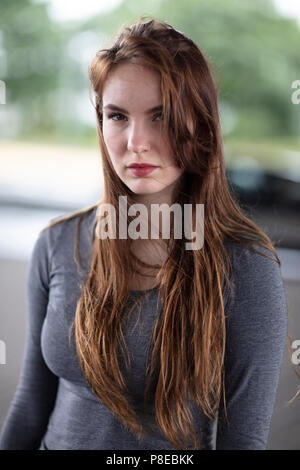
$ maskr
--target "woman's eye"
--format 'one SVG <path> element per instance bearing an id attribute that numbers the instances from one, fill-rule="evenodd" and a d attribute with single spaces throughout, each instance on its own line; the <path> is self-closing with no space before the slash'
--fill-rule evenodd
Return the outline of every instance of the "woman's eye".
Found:
<path id="1" fill-rule="evenodd" d="M 126 117 L 119 113 L 113 113 L 109 115 L 108 118 L 113 120 L 116 121 L 123 120 L 122 118 Z M 121 117 L 121 119 L 113 119 L 116 117 Z"/>
<path id="2" fill-rule="evenodd" d="M 121 121 L 125 119 L 127 117 L 120 113 L 110 113 L 112 114 L 108 115 L 108 118 L 113 120 L 114 121 Z M 153 119 L 155 121 L 161 121 L 162 119 L 162 113 L 159 113 L 155 115 Z M 160 119 L 157 119 L 158 118 Z"/>
<path id="3" fill-rule="evenodd" d="M 158 120 L 162 120 L 162 113 L 159 113 L 155 115 L 155 119 L 154 119 L 155 121 L 157 117 L 161 118 Z"/>

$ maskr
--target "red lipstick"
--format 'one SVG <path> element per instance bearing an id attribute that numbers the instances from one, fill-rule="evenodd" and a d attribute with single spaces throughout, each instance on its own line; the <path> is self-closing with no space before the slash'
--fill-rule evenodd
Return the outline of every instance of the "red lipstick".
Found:
<path id="1" fill-rule="evenodd" d="M 151 164 L 145 163 L 134 163 L 130 165 L 129 168 L 131 171 L 135 176 L 139 176 L 141 177 L 146 176 L 156 169 L 158 167 Z"/>

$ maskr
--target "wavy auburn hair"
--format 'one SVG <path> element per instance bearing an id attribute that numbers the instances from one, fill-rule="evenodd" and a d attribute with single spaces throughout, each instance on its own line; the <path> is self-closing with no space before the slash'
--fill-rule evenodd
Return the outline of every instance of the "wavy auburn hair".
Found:
<path id="1" fill-rule="evenodd" d="M 175 449 L 201 448 L 201 440 L 195 431 L 191 412 L 186 401 L 192 400 L 206 417 L 213 420 L 222 395 L 226 407 L 224 390 L 225 318 L 224 291 L 230 287 L 231 262 L 224 244 L 230 242 L 241 244 L 281 265 L 270 238 L 253 222 L 244 215 L 227 183 L 218 109 L 218 92 L 213 78 L 212 67 L 197 45 L 190 39 L 163 21 L 142 16 L 131 27 L 123 27 L 110 47 L 98 51 L 89 68 L 91 87 L 94 93 L 98 135 L 104 176 L 104 194 L 99 204 L 108 203 L 115 207 L 118 231 L 119 196 L 127 196 L 129 205 L 134 202 L 134 195 L 115 173 L 103 138 L 102 127 L 102 94 L 108 74 L 120 63 L 138 63 L 157 71 L 160 75 L 163 110 L 162 130 L 166 133 L 177 166 L 184 169 L 173 200 L 180 204 L 205 204 L 205 235 L 203 247 L 199 250 L 185 251 L 185 238 L 168 240 L 168 257 L 162 266 L 155 266 L 156 272 L 155 279 L 162 304 L 152 332 L 152 356 L 146 371 L 147 381 L 143 400 L 146 405 L 150 383 L 155 384 L 154 409 L 156 422 L 166 438 Z M 128 280 L 141 266 L 145 270 L 154 266 L 143 263 L 131 252 L 131 239 L 94 238 L 91 265 L 78 302 L 74 321 L 76 345 L 80 366 L 93 391 L 129 431 L 141 439 L 147 432 L 132 404 L 119 362 L 121 350 L 127 369 L 130 365 L 123 333 L 125 306 L 129 298 Z M 254 245 L 269 249 L 276 259 L 256 249 Z M 188 128 L 187 119 L 194 124 Z"/>

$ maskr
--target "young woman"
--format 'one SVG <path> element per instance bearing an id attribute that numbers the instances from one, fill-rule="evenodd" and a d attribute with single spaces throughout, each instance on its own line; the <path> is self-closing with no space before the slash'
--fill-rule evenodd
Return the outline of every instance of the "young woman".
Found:
<path id="1" fill-rule="evenodd" d="M 90 67 L 90 80 L 96 99 L 97 126 L 104 174 L 104 198 L 95 205 L 55 220 L 41 232 L 32 255 L 28 278 L 28 327 L 24 363 L 18 387 L 1 434 L 0 447 L 6 449 L 265 449 L 275 400 L 287 331 L 287 309 L 278 256 L 268 236 L 243 214 L 226 181 L 216 88 L 208 61 L 194 42 L 161 20 L 142 18 L 130 27 L 122 30 L 111 47 L 98 51 Z M 178 237 L 178 222 L 185 223 L 184 205 L 192 208 L 189 221 L 196 236 L 203 227 L 197 218 L 197 208 L 204 207 L 204 225 L 203 243 L 191 249 L 187 232 Z M 162 205 L 161 218 L 155 223 L 152 219 L 152 208 Z M 163 225 L 170 214 L 170 236 L 163 236 Z M 159 236 L 150 236 L 154 227 Z M 167 212 L 174 205 L 180 210 Z"/>

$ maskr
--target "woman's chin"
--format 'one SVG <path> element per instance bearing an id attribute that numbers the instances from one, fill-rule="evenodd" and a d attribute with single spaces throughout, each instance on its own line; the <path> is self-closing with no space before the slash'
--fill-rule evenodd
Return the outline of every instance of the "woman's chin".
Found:
<path id="1" fill-rule="evenodd" d="M 166 188 L 162 185 L 154 184 L 150 182 L 145 181 L 145 179 L 141 180 L 134 184 L 127 185 L 131 191 L 135 194 L 140 195 L 150 195 L 158 193 L 162 191 L 162 190 Z"/>

